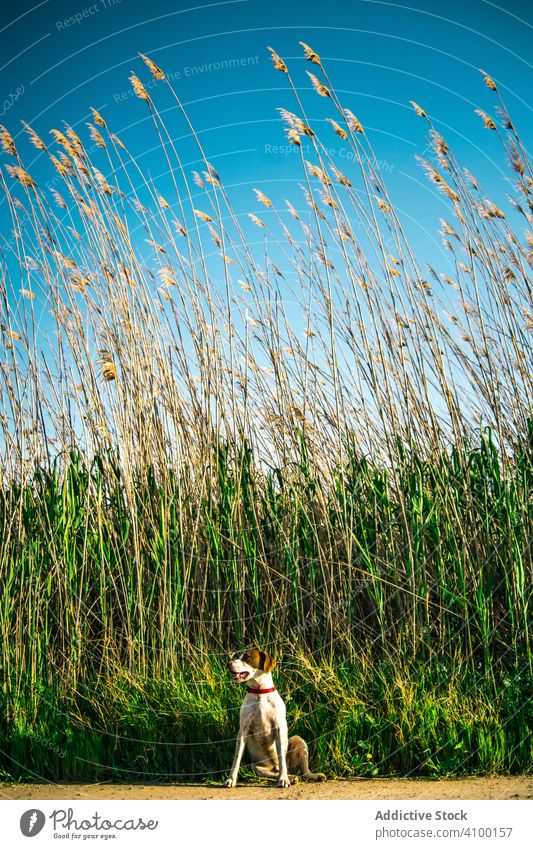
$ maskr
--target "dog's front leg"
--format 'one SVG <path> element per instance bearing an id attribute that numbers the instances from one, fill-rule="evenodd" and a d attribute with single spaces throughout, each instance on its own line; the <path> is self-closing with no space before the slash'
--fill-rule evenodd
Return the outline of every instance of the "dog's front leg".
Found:
<path id="1" fill-rule="evenodd" d="M 242 731 L 239 731 L 236 742 L 236 746 L 235 755 L 231 770 L 230 777 L 225 782 L 225 787 L 230 788 L 236 786 L 238 773 L 245 746 L 245 740 Z"/>
<path id="2" fill-rule="evenodd" d="M 288 731 L 286 727 L 285 728 L 277 728 L 275 741 L 278 758 L 279 768 L 279 778 L 277 782 L 277 786 L 284 787 L 290 787 L 290 782 L 287 767 L 286 756 L 288 745 Z"/>

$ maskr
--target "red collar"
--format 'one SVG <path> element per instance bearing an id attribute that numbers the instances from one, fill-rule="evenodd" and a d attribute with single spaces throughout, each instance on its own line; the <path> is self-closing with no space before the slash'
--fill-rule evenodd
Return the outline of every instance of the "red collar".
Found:
<path id="1" fill-rule="evenodd" d="M 249 687 L 247 687 L 247 692 L 256 695 L 258 695 L 270 693 L 276 691 L 276 686 L 272 686 L 271 688 L 261 689 L 257 689 Z"/>

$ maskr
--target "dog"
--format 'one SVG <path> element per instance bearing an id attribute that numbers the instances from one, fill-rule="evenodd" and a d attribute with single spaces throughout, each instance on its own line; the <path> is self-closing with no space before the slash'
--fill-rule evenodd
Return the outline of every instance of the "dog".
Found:
<path id="1" fill-rule="evenodd" d="M 251 758 L 253 771 L 260 776 L 277 780 L 277 787 L 290 787 L 289 775 L 301 775 L 305 780 L 323 781 L 326 777 L 321 773 L 311 773 L 308 763 L 308 748 L 304 740 L 298 736 L 288 737 L 285 705 L 273 682 L 271 673 L 277 662 L 266 652 L 260 649 L 252 649 L 234 657 L 227 665 L 235 683 L 247 683 L 247 693 L 241 707 L 239 732 L 237 737 L 235 755 L 229 778 L 224 782 L 227 788 L 235 787 L 243 753 L 246 746 Z"/>

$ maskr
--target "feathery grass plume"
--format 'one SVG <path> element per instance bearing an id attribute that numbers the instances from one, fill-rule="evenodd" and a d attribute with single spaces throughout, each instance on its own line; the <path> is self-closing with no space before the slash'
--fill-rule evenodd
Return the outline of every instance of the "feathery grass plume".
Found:
<path id="1" fill-rule="evenodd" d="M 172 302 L 173 300 L 171 295 L 168 290 L 165 286 L 162 286 L 157 289 L 162 298 L 168 302 Z"/>
<path id="2" fill-rule="evenodd" d="M 338 234 L 342 241 L 348 241 L 353 240 L 353 234 L 349 228 L 346 224 L 342 224 L 337 230 Z"/>
<path id="3" fill-rule="evenodd" d="M 0 144 L 3 150 L 10 155 L 17 156 L 17 150 L 13 139 L 11 135 L 4 126 L 0 125 Z"/>
<path id="4" fill-rule="evenodd" d="M 272 47 L 267 47 L 270 52 L 273 63 L 275 69 L 281 72 L 288 73 L 288 69 L 285 63 L 281 58 L 275 51 Z"/>
<path id="5" fill-rule="evenodd" d="M 166 248 L 162 245 L 157 242 L 153 239 L 147 239 L 144 241 L 148 244 L 158 253 L 166 254 L 167 252 Z"/>
<path id="6" fill-rule="evenodd" d="M 139 53 L 140 58 L 142 59 L 151 72 L 153 76 L 156 80 L 165 80 L 165 75 L 161 68 L 153 62 L 150 58 L 143 54 Z"/>
<path id="7" fill-rule="evenodd" d="M 95 108 L 91 107 L 90 108 L 95 124 L 101 127 L 106 127 L 106 123 L 102 116 L 101 115 Z"/>
<path id="8" fill-rule="evenodd" d="M 104 175 L 98 169 L 94 168 L 93 171 L 96 183 L 100 192 L 109 196 L 113 193 L 112 189 Z"/>
<path id="9" fill-rule="evenodd" d="M 428 161 L 421 157 L 417 156 L 416 157 L 428 175 L 429 179 L 438 186 L 441 191 L 454 202 L 459 202 L 459 196 L 446 182 L 438 172 Z"/>
<path id="10" fill-rule="evenodd" d="M 319 167 L 314 165 L 307 160 L 305 163 L 310 174 L 316 178 L 324 185 L 331 185 L 331 181 L 328 175 Z"/>
<path id="11" fill-rule="evenodd" d="M 329 191 L 320 192 L 321 202 L 333 209 L 339 209 L 338 205 L 331 195 Z"/>
<path id="12" fill-rule="evenodd" d="M 497 87 L 495 82 L 486 72 L 479 68 L 481 74 L 483 75 L 483 82 L 489 89 L 493 91 L 497 91 Z"/>
<path id="13" fill-rule="evenodd" d="M 479 191 L 479 186 L 478 182 L 472 173 L 466 168 L 464 168 L 464 172 L 467 179 L 471 186 L 475 191 Z"/>
<path id="14" fill-rule="evenodd" d="M 174 287 L 178 285 L 174 275 L 174 269 L 171 267 L 167 268 L 163 268 L 159 270 L 159 274 L 165 287 Z"/>
<path id="15" fill-rule="evenodd" d="M 484 127 L 490 130 L 496 130 L 497 128 L 495 123 L 493 119 L 482 110 L 476 108 L 475 113 L 479 115 L 482 119 Z"/>
<path id="16" fill-rule="evenodd" d="M 218 234 L 215 230 L 211 225 L 208 225 L 208 228 L 211 234 L 212 240 L 217 247 L 222 247 L 222 243 L 220 238 Z"/>
<path id="17" fill-rule="evenodd" d="M 133 88 L 135 95 L 141 99 L 148 101 L 150 100 L 149 95 L 144 86 L 138 77 L 133 73 L 132 73 L 129 78 Z"/>
<path id="18" fill-rule="evenodd" d="M 306 72 L 310 79 L 312 83 L 313 87 L 318 94 L 323 97 L 331 97 L 331 94 L 329 90 L 315 75 L 308 71 Z"/>
<path id="19" fill-rule="evenodd" d="M 252 222 L 256 224 L 256 226 L 263 228 L 265 227 L 265 224 L 259 217 L 252 213 L 248 213 L 249 216 L 252 221 Z"/>
<path id="20" fill-rule="evenodd" d="M 83 154 L 83 145 L 81 139 L 71 127 L 66 127 L 65 133 L 74 149 L 77 154 Z"/>
<path id="21" fill-rule="evenodd" d="M 208 214 L 200 210 L 196 209 L 194 209 L 194 214 L 199 218 L 204 221 L 208 222 L 212 222 L 213 218 Z"/>
<path id="22" fill-rule="evenodd" d="M 331 124 L 335 132 L 338 136 L 344 140 L 348 140 L 348 135 L 344 129 L 332 118 L 325 119 Z"/>
<path id="23" fill-rule="evenodd" d="M 416 113 L 419 117 L 422 117 L 427 119 L 427 114 L 415 101 L 411 100 L 408 102 L 410 102 L 414 109 Z"/>
<path id="24" fill-rule="evenodd" d="M 289 127 L 286 132 L 287 132 L 287 136 L 289 143 L 294 145 L 301 146 L 301 138 L 296 129 Z"/>
<path id="25" fill-rule="evenodd" d="M 449 152 L 449 145 L 439 132 L 433 129 L 430 130 L 430 135 L 432 146 L 436 152 L 440 157 L 446 157 Z M 446 167 L 449 168 L 448 164 Z"/>
<path id="26" fill-rule="evenodd" d="M 98 362 L 101 370 L 102 376 L 105 382 L 110 382 L 117 379 L 117 369 L 112 354 L 106 349 L 101 349 L 97 352 L 99 353 Z"/>
<path id="27" fill-rule="evenodd" d="M 305 43 L 301 41 L 300 44 L 304 49 L 305 58 L 312 63 L 320 65 L 321 63 L 320 57 L 318 55 L 315 51 L 313 51 L 311 47 Z"/>
<path id="28" fill-rule="evenodd" d="M 300 220 L 299 216 L 293 205 L 287 200 L 285 200 L 288 210 L 291 216 L 296 220 Z"/>
<path id="29" fill-rule="evenodd" d="M 14 166 L 6 165 L 6 169 L 10 175 L 18 181 L 22 186 L 32 188 L 36 187 L 37 183 L 22 167 L 18 166 Z"/>
<path id="30" fill-rule="evenodd" d="M 84 275 L 79 271 L 74 271 L 70 276 L 70 284 L 72 289 L 76 291 L 81 293 L 85 292 L 86 287 L 91 285 L 90 280 Z"/>
<path id="31" fill-rule="evenodd" d="M 451 225 L 443 219 L 439 219 L 441 224 L 442 232 L 448 235 L 450 235 L 459 240 L 459 234 L 455 231 Z"/>
<path id="32" fill-rule="evenodd" d="M 120 148 L 125 150 L 125 146 L 118 136 L 114 134 L 110 134 L 110 137 L 113 142 Z"/>
<path id="33" fill-rule="evenodd" d="M 36 149 L 42 150 L 46 150 L 47 148 L 46 144 L 29 124 L 24 121 L 21 121 L 24 128 L 29 137 L 32 144 Z"/>
<path id="34" fill-rule="evenodd" d="M 348 109 L 344 109 L 344 113 L 346 117 L 346 121 L 348 126 L 352 131 L 360 134 L 364 134 L 364 129 L 362 125 L 352 111 Z"/>
<path id="35" fill-rule="evenodd" d="M 502 210 L 495 204 L 491 201 L 485 201 L 479 205 L 479 210 L 481 217 L 488 218 L 495 218 L 504 219 L 505 216 Z"/>
<path id="36" fill-rule="evenodd" d="M 515 129 L 509 115 L 505 109 L 497 105 L 496 110 L 501 118 L 502 119 L 504 128 L 513 131 Z"/>
<path id="37" fill-rule="evenodd" d="M 207 171 L 202 171 L 205 182 L 215 187 L 219 187 L 219 179 L 216 178 L 211 172 Z"/>
<path id="38" fill-rule="evenodd" d="M 256 193 L 257 200 L 266 206 L 271 208 L 273 205 L 270 199 L 261 191 L 255 188 L 252 190 Z"/>
<path id="39" fill-rule="evenodd" d="M 96 128 L 96 127 L 89 123 L 87 123 L 89 130 L 89 134 L 92 141 L 99 147 L 105 149 L 106 147 L 106 143 L 103 137 L 100 132 Z"/>
<path id="40" fill-rule="evenodd" d="M 330 167 L 336 178 L 338 182 L 342 185 L 349 188 L 352 184 L 349 178 L 345 175 L 338 169 L 332 164 Z"/>
<path id="41" fill-rule="evenodd" d="M 54 128 L 52 128 L 49 132 L 54 138 L 56 142 L 66 148 L 70 148 L 71 146 L 67 137 L 60 131 Z"/>
<path id="42" fill-rule="evenodd" d="M 314 133 L 310 127 L 299 117 L 293 113 L 281 107 L 278 111 L 283 119 L 288 124 L 290 128 L 295 130 L 298 135 L 305 135 L 310 137 L 314 136 Z"/>
<path id="43" fill-rule="evenodd" d="M 525 173 L 526 168 L 523 160 L 514 141 L 511 140 L 509 144 L 507 149 L 509 160 L 514 171 L 520 175 L 523 176 Z"/>
<path id="44" fill-rule="evenodd" d="M 55 155 L 51 154 L 50 159 L 56 170 L 60 176 L 64 177 L 68 175 L 72 168 L 67 166 L 65 163 L 58 159 Z"/>

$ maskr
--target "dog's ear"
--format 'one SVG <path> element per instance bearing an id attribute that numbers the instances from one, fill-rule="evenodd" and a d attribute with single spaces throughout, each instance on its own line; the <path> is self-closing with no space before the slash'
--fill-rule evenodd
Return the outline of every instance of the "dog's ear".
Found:
<path id="1" fill-rule="evenodd" d="M 272 658 L 266 651 L 260 650 L 259 653 L 260 654 L 261 666 L 260 668 L 266 673 L 271 672 L 276 665 L 276 660 Z"/>

